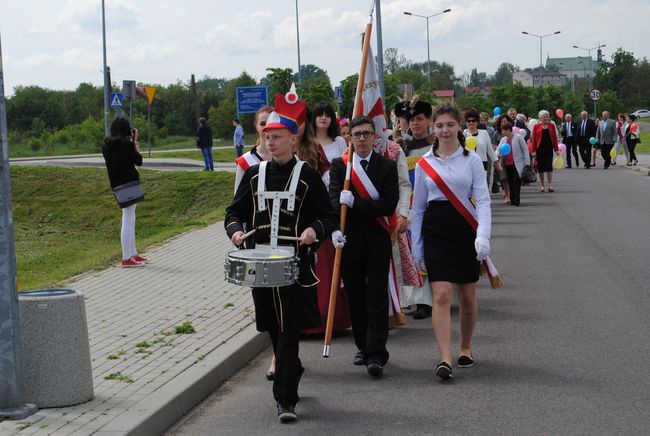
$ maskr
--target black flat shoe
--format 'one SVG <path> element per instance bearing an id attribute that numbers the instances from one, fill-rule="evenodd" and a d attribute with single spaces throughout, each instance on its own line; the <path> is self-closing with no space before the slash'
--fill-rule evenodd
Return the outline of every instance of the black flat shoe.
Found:
<path id="1" fill-rule="evenodd" d="M 376 361 L 370 361 L 367 366 L 367 373 L 374 377 L 379 377 L 383 375 L 383 366 L 380 362 Z"/>
<path id="2" fill-rule="evenodd" d="M 265 376 L 268 381 L 273 381 L 275 378 L 275 372 L 267 371 L 269 372 L 266 372 Z"/>
<path id="3" fill-rule="evenodd" d="M 468 356 L 461 355 L 458 359 L 457 364 L 459 368 L 468 368 L 473 366 L 474 365 L 474 361 L 472 357 Z"/>
<path id="4" fill-rule="evenodd" d="M 448 380 L 454 377 L 453 376 L 453 375 L 451 366 L 445 362 L 442 362 L 437 365 L 435 372 L 437 376 L 444 380 Z"/>
<path id="5" fill-rule="evenodd" d="M 416 319 L 424 319 L 431 316 L 431 310 L 432 310 L 431 306 L 430 306 L 423 304 L 418 304 L 416 310 L 413 314 L 413 318 Z"/>
<path id="6" fill-rule="evenodd" d="M 282 403 L 277 403 L 278 418 L 281 423 L 285 423 L 294 421 L 297 419 L 297 415 L 295 411 L 295 407 L 296 406 Z"/>

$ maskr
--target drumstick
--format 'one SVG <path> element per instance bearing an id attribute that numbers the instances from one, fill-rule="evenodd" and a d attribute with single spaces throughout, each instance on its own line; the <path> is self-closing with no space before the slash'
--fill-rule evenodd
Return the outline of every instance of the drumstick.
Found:
<path id="1" fill-rule="evenodd" d="M 242 240 L 244 240 L 256 232 L 256 229 L 254 229 L 246 233 L 242 236 Z"/>
<path id="2" fill-rule="evenodd" d="M 300 237 L 278 235 L 277 238 L 282 240 L 299 241 L 300 239 Z M 318 238 L 313 241 L 315 242 L 319 242 Z"/>

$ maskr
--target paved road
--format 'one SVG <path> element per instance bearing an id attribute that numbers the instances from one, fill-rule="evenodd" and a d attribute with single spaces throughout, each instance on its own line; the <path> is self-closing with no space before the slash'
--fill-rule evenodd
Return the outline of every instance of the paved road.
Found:
<path id="1" fill-rule="evenodd" d="M 556 173 L 556 194 L 539 193 L 536 186 L 525 188 L 520 209 L 494 202 L 493 257 L 506 281 L 506 289 L 489 290 L 484 279 L 480 282 L 479 319 L 473 352 L 478 363 L 472 369 L 455 369 L 455 381 L 441 384 L 433 374 L 437 354 L 429 320 L 416 321 L 391 332 L 388 346 L 392 356 L 382 380 L 374 380 L 350 362 L 355 351 L 349 334 L 335 339 L 330 360 L 320 358 L 322 347 L 320 338 L 301 342 L 301 356 L 306 369 L 300 389 L 299 421 L 291 426 L 278 424 L 269 382 L 263 381 L 271 350 L 260 355 L 168 432 L 175 435 L 222 434 L 387 434 L 647 434 L 650 427 L 650 377 L 647 370 L 648 336 L 650 329 L 650 286 L 648 218 L 650 214 L 650 177 L 619 167 L 605 171 L 601 169 L 572 169 Z M 454 316 L 455 343 L 459 324 Z"/>

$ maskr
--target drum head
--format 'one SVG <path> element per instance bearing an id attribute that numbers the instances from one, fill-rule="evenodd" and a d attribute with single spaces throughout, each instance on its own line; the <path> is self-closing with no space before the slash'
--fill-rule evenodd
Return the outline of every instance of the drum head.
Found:
<path id="1" fill-rule="evenodd" d="M 241 249 L 243 250 L 238 250 L 228 253 L 229 257 L 237 259 L 254 260 L 264 260 L 285 259 L 294 257 L 294 255 L 286 250 L 275 249 L 267 249 L 263 250 L 257 249 Z"/>

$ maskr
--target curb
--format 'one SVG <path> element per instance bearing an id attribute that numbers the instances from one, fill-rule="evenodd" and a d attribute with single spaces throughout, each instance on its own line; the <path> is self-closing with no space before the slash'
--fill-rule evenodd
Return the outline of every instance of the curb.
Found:
<path id="1" fill-rule="evenodd" d="M 256 331 L 254 322 L 224 344 L 206 356 L 204 360 L 196 364 L 145 399 L 131 408 L 128 412 L 117 418 L 101 429 L 97 434 L 125 434 L 137 436 L 141 435 L 146 436 L 161 434 L 184 416 L 206 397 L 211 394 L 226 380 L 232 376 L 257 355 L 270 345 L 269 336 Z"/>

